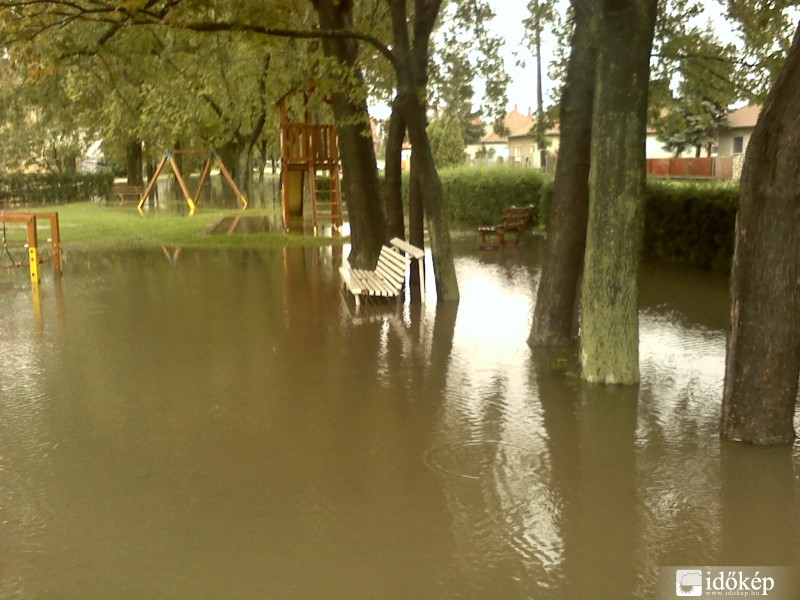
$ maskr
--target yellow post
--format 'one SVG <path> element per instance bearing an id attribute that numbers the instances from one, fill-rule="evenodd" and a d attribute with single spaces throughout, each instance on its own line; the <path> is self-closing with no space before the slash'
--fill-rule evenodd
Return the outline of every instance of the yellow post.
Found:
<path id="1" fill-rule="evenodd" d="M 37 285 L 40 281 L 39 266 L 38 240 L 36 216 L 30 216 L 27 220 L 28 248 L 30 275 L 31 282 Z"/>

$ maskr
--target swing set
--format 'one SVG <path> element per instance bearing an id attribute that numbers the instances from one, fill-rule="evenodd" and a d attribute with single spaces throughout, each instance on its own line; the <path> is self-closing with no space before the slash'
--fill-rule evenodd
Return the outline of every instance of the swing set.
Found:
<path id="1" fill-rule="evenodd" d="M 237 200 L 242 204 L 242 210 L 246 209 L 248 205 L 246 198 L 242 195 L 220 157 L 215 150 L 208 151 L 190 150 L 180 150 L 170 149 L 162 157 L 146 189 L 139 200 L 137 207 L 138 212 L 142 215 L 144 214 L 143 207 L 145 202 L 155 187 L 159 176 L 167 164 L 171 166 L 182 191 L 191 216 L 195 213 L 201 192 L 208 179 L 213 163 L 216 162 L 222 174 L 236 196 Z M 176 155 L 201 155 L 207 153 L 208 156 L 200 180 L 198 188 L 193 197 L 190 193 L 180 168 L 175 158 Z"/>
<path id="2" fill-rule="evenodd" d="M 2 250 L 3 258 L 8 260 L 12 264 L 9 268 L 22 267 L 25 262 L 18 262 L 10 252 L 7 223 L 24 223 L 26 228 L 27 241 L 24 245 L 27 249 L 30 278 L 32 284 L 37 286 L 40 281 L 40 264 L 48 260 L 52 261 L 55 274 L 59 275 L 63 272 L 61 256 L 59 222 L 57 212 L 7 213 L 3 211 L 0 215 L 0 221 L 2 225 Z M 51 237 L 47 240 L 51 242 L 51 255 L 46 259 L 42 259 L 39 252 L 37 219 L 46 219 L 50 221 Z"/>

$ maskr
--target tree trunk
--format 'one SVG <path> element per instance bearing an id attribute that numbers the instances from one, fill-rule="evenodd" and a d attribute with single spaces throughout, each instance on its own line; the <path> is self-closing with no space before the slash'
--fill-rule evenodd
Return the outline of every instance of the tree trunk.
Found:
<path id="1" fill-rule="evenodd" d="M 442 187 L 435 164 L 427 132 L 425 94 L 427 87 L 428 48 L 432 32 L 441 6 L 441 0 L 416 0 L 412 25 L 413 47 L 410 42 L 409 27 L 405 0 L 390 0 L 390 6 L 393 30 L 393 52 L 396 58 L 395 69 L 397 80 L 397 101 L 402 109 L 412 148 L 412 168 L 416 170 L 412 180 L 424 194 L 424 207 L 430 241 L 437 298 L 441 301 L 458 301 L 459 294 L 447 217 L 444 206 Z"/>
<path id="2" fill-rule="evenodd" d="M 594 91 L 595 51 L 591 36 L 592 32 L 591 15 L 588 11 L 577 10 L 570 56 L 560 108 L 561 142 L 559 147 L 545 256 L 538 288 L 529 343 L 533 346 L 565 346 L 574 338 L 574 314 L 578 301 L 579 282 L 583 266 L 588 213 L 589 191 L 588 183 L 591 139 L 592 108 Z"/>
<path id="3" fill-rule="evenodd" d="M 603 3 L 596 20 L 598 45 L 592 135 L 589 212 L 581 298 L 581 354 L 582 376 L 586 381 L 613 384 L 635 384 L 639 381 L 638 358 L 638 276 L 640 242 L 643 230 L 643 204 L 645 188 L 645 150 L 649 60 L 655 24 L 657 0 L 610 0 Z"/>
<path id="4" fill-rule="evenodd" d="M 420 248 L 424 248 L 424 226 L 425 222 L 423 192 L 419 169 L 415 168 L 413 156 L 410 167 L 409 186 L 409 240 L 412 245 Z M 419 284 L 421 275 L 417 261 L 413 261 L 411 265 L 411 294 L 412 300 L 416 300 L 421 299 L 420 289 Z"/>
<path id="5" fill-rule="evenodd" d="M 128 141 L 126 148 L 126 173 L 128 185 L 142 186 L 143 182 L 142 174 L 143 166 L 143 150 L 141 140 L 132 139 Z"/>
<path id="6" fill-rule="evenodd" d="M 332 94 L 332 106 L 337 127 L 343 171 L 343 192 L 347 206 L 351 230 L 351 251 L 349 262 L 355 267 L 374 268 L 382 245 L 386 240 L 375 154 L 371 133 L 366 98 L 356 99 L 354 94 L 339 93 Z M 353 29 L 352 0 L 312 0 L 318 13 L 320 25 L 323 29 L 338 30 Z M 323 49 L 326 56 L 334 58 L 352 72 L 357 84 L 363 88 L 363 78 L 356 64 L 358 49 L 355 40 L 340 38 L 325 38 L 323 42 Z"/>
<path id="7" fill-rule="evenodd" d="M 459 293 L 452 251 L 452 247 L 447 218 L 444 206 L 442 188 L 427 135 L 426 126 L 425 105 L 419 102 L 417 94 L 407 94 L 404 99 L 404 111 L 412 147 L 412 167 L 415 171 L 413 179 L 423 199 L 426 219 L 431 247 L 437 298 L 442 301 L 458 301 Z"/>
<path id="8" fill-rule="evenodd" d="M 239 189 L 240 193 L 247 197 L 252 194 L 253 166 L 253 155 L 254 145 L 242 139 L 237 145 L 236 166 L 236 177 L 234 177 L 234 181 Z"/>
<path id="9" fill-rule="evenodd" d="M 736 238 L 731 280 L 731 329 L 727 348 L 726 371 L 722 405 L 721 434 L 723 438 L 741 440 L 757 444 L 789 443 L 794 439 L 793 418 L 797 398 L 800 367 L 800 200 L 800 41 L 800 26 L 784 67 L 764 106 L 748 146 L 741 181 L 741 192 L 736 224 Z"/>
<path id="10" fill-rule="evenodd" d="M 405 121 L 398 103 L 393 102 L 389 123 L 385 157 L 385 164 L 383 190 L 384 209 L 386 220 L 387 238 L 398 237 L 405 240 L 405 225 L 402 198 L 402 147 L 406 130 Z"/>

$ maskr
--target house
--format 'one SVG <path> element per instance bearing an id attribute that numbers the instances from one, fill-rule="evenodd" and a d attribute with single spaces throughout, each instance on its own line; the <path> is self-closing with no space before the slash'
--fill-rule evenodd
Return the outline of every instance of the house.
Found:
<path id="1" fill-rule="evenodd" d="M 484 135 L 478 143 L 467 145 L 466 150 L 467 160 L 473 162 L 483 156 L 487 158 L 492 162 L 508 162 L 510 157 L 509 150 L 509 136 L 495 133 L 493 125 L 484 125 Z M 509 112 L 502 121 L 507 132 L 515 132 L 527 127 L 529 129 L 533 125 L 534 120 L 529 109 L 527 116 L 519 112 L 515 106 L 514 110 Z"/>
<path id="2" fill-rule="evenodd" d="M 537 144 L 533 122 L 514 131 L 508 136 L 509 156 L 509 163 L 553 171 L 560 140 L 560 134 L 557 126 L 546 129 L 544 133 L 544 145 Z"/>
<path id="3" fill-rule="evenodd" d="M 754 128 L 761 110 L 761 106 L 757 105 L 749 105 L 733 111 L 727 115 L 727 126 L 719 131 L 718 150 L 718 156 L 722 157 L 727 156 L 743 156 L 749 143 Z"/>
<path id="4" fill-rule="evenodd" d="M 669 158 L 674 156 L 673 152 L 669 151 L 664 148 L 664 142 L 658 139 L 658 135 L 654 128 L 648 125 L 646 133 L 645 151 L 647 159 L 656 159 Z"/>

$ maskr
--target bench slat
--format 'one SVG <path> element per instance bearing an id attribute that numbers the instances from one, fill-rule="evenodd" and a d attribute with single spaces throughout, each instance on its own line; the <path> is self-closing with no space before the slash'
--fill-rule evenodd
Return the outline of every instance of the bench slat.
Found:
<path id="1" fill-rule="evenodd" d="M 399 265 L 394 263 L 390 263 L 387 261 L 379 261 L 376 270 L 386 274 L 386 276 L 392 279 L 397 278 L 404 278 L 408 267 L 408 262 L 405 262 Z"/>
<path id="2" fill-rule="evenodd" d="M 376 269 L 376 273 L 383 279 L 388 282 L 394 287 L 399 287 L 403 283 L 405 279 L 405 275 L 398 274 L 397 272 L 386 270 L 380 265 Z"/>

